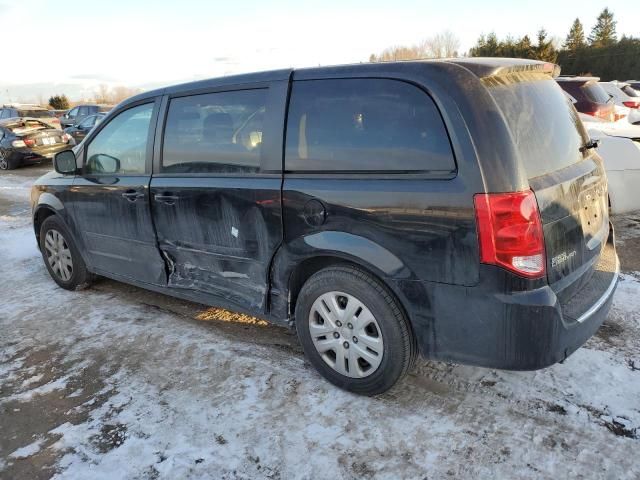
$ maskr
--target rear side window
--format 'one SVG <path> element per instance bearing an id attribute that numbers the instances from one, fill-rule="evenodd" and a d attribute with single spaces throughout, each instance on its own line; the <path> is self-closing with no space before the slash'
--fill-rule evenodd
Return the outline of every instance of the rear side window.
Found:
<path id="1" fill-rule="evenodd" d="M 265 118 L 267 89 L 230 91 L 175 98 L 171 100 L 167 117 L 164 136 L 162 163 L 162 173 L 240 173 L 255 172 L 259 170 Z"/>
<path id="2" fill-rule="evenodd" d="M 564 168 L 580 161 L 585 158 L 579 149 L 588 141 L 588 137 L 573 105 L 556 82 L 547 76 L 523 75 L 520 77 L 495 83 L 485 82 L 499 107 L 510 130 L 516 149 L 529 177 L 534 178 Z"/>
<path id="3" fill-rule="evenodd" d="M 603 87 L 596 82 L 592 81 L 585 84 L 582 88 L 585 94 L 591 101 L 602 104 L 606 104 L 610 98 L 609 94 L 605 91 Z"/>
<path id="4" fill-rule="evenodd" d="M 455 170 L 455 163 L 449 139 L 441 116 L 431 97 L 415 86 L 401 81 L 381 79 L 331 79 L 294 82 L 290 103 L 287 126 L 285 167 L 286 171 L 334 172 L 450 172 Z"/>
<path id="5" fill-rule="evenodd" d="M 640 92 L 639 92 L 632 87 L 628 85 L 622 87 L 623 92 L 629 96 L 629 97 L 633 97 L 635 98 L 640 97 Z"/>

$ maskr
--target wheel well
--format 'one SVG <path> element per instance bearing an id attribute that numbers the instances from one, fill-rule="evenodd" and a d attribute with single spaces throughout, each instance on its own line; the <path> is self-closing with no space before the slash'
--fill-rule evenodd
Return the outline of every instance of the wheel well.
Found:
<path id="1" fill-rule="evenodd" d="M 38 247 L 40 244 L 40 238 L 39 238 L 41 226 L 45 219 L 51 216 L 57 214 L 53 210 L 47 207 L 41 207 L 36 213 L 34 217 L 34 227 L 36 238 L 38 242 Z"/>

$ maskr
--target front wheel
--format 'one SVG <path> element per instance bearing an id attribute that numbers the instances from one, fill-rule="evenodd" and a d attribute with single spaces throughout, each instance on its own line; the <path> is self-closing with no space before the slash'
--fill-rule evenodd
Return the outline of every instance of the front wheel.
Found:
<path id="1" fill-rule="evenodd" d="M 382 393 L 396 384 L 408 371 L 415 359 L 415 344 L 408 322 L 396 300 L 378 280 L 361 270 L 351 267 L 330 267 L 315 274 L 305 283 L 297 299 L 295 314 L 297 331 L 306 356 L 312 364 L 325 378 L 338 387 L 360 394 L 371 395 Z"/>
<path id="2" fill-rule="evenodd" d="M 68 290 L 79 290 L 89 286 L 93 277 L 88 271 L 71 235 L 60 219 L 53 215 L 45 219 L 40 230 L 40 248 L 46 268 L 53 279 L 61 287 Z"/>

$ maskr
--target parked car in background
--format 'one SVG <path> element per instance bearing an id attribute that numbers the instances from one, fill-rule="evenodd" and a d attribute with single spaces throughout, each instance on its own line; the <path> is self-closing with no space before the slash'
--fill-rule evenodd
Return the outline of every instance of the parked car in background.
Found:
<path id="1" fill-rule="evenodd" d="M 627 80 L 625 83 L 629 84 L 631 87 L 637 91 L 640 91 L 640 80 Z"/>
<path id="2" fill-rule="evenodd" d="M 621 108 L 623 113 L 627 118 L 629 123 L 640 123 L 640 97 L 631 97 L 621 88 L 629 85 L 627 84 L 622 84 L 615 82 L 598 82 L 600 84 L 607 94 L 611 95 L 617 107 Z"/>
<path id="3" fill-rule="evenodd" d="M 640 86 L 637 88 L 635 88 L 630 84 L 626 82 L 614 81 L 611 83 L 613 83 L 623 90 L 626 94 L 632 98 L 636 99 L 640 99 Z"/>
<path id="4" fill-rule="evenodd" d="M 51 109 L 53 110 L 48 110 L 57 118 L 59 118 L 65 114 L 68 110 L 63 110 Z"/>
<path id="5" fill-rule="evenodd" d="M 560 86 L 576 100 L 574 106 L 580 112 L 600 118 L 607 121 L 615 121 L 615 103 L 598 82 L 599 77 L 561 77 L 556 79 Z"/>
<path id="6" fill-rule="evenodd" d="M 81 104 L 69 109 L 60 119 L 61 124 L 64 129 L 80 123 L 85 117 L 98 113 L 105 113 L 111 110 L 113 107 L 109 105 Z"/>
<path id="7" fill-rule="evenodd" d="M 0 121 L 7 120 L 11 118 L 37 118 L 53 128 L 61 129 L 61 121 L 56 117 L 52 111 L 38 105 L 28 104 L 17 104 L 5 104 L 0 110 Z"/>
<path id="8" fill-rule="evenodd" d="M 90 115 L 85 118 L 77 124 L 67 128 L 64 131 L 73 137 L 76 143 L 80 143 L 91 130 L 94 126 L 98 125 L 103 118 L 108 114 L 104 113 L 96 113 L 98 114 Z"/>
<path id="9" fill-rule="evenodd" d="M 607 207 L 607 187 L 603 164 L 570 103 L 554 80 L 556 65 L 528 60 L 475 58 L 437 61 L 375 63 L 246 74 L 196 82 L 143 93 L 122 102 L 72 151 L 59 153 L 54 159 L 55 171 L 37 180 L 31 194 L 35 234 L 49 275 L 64 289 L 87 287 L 95 273 L 183 298 L 253 314 L 296 329 L 306 355 L 322 375 L 338 386 L 362 394 L 376 394 L 391 388 L 408 370 L 417 356 L 504 369 L 535 370 L 563 360 L 592 336 L 609 313 L 619 269 Z"/>
<path id="10" fill-rule="evenodd" d="M 640 126 L 630 124 L 623 122 L 606 122 L 585 114 L 580 114 L 581 119 L 591 138 L 599 141 L 598 152 L 603 159 L 608 180 L 609 190 L 609 205 L 612 213 L 619 214 L 640 210 Z"/>
<path id="11" fill-rule="evenodd" d="M 21 166 L 39 163 L 47 159 L 51 159 L 58 152 L 72 148 L 76 144 L 71 136 L 58 129 L 53 128 L 38 118 L 13 118 L 8 120 L 0 120 L 0 170 L 10 170 Z"/>

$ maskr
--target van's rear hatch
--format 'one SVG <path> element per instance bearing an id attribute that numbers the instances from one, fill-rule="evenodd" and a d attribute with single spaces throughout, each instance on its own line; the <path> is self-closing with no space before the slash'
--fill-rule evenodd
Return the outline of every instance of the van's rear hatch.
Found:
<path id="1" fill-rule="evenodd" d="M 483 81 L 500 109 L 513 139 L 518 160 L 525 170 L 540 210 L 545 240 L 547 278 L 550 285 L 562 301 L 569 299 L 590 280 L 609 236 L 607 181 L 602 162 L 594 148 L 588 148 L 589 139 L 575 109 L 553 78 L 551 69 L 486 76 Z"/>

